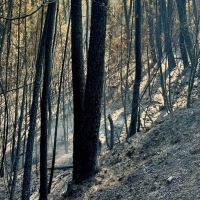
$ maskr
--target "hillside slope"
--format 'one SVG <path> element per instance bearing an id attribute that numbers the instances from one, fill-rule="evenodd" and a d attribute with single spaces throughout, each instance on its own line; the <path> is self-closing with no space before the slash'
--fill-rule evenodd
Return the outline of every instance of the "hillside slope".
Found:
<path id="1" fill-rule="evenodd" d="M 59 200 L 64 199 L 68 199 L 72 200 L 76 199 L 85 200 L 111 200 L 118 199 L 151 200 L 159 199 L 168 200 L 195 200 L 200 199 L 200 103 L 196 103 L 193 108 L 187 109 L 179 109 L 173 113 L 168 115 L 161 123 L 156 125 L 149 131 L 145 133 L 141 132 L 132 137 L 128 142 L 124 142 L 115 146 L 111 152 L 104 151 L 99 159 L 100 171 L 94 178 L 86 181 L 80 185 L 72 187 L 71 196 L 66 197 L 66 194 L 58 198 Z"/>

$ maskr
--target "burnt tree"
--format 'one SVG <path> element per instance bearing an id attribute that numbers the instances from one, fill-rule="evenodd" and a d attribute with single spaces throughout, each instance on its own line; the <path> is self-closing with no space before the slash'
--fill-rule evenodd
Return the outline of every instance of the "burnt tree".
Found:
<path id="1" fill-rule="evenodd" d="M 82 157 L 80 147 L 81 149 L 82 143 L 82 135 L 81 131 L 82 121 L 82 114 L 84 98 L 84 72 L 83 51 L 82 30 L 82 9 L 81 4 L 82 0 L 72 0 L 71 3 L 71 20 L 72 26 L 71 24 L 72 55 L 72 72 L 73 92 L 74 124 L 74 131 L 73 152 L 73 180 L 75 180 L 79 179 L 79 174 L 80 168 L 82 164 Z"/>
<path id="2" fill-rule="evenodd" d="M 139 98 L 140 87 L 141 77 L 142 68 L 141 53 L 141 0 L 136 0 L 135 3 L 135 44 L 135 50 L 136 66 L 135 79 L 133 91 L 132 108 L 131 116 L 130 131 L 128 137 L 130 137 L 136 133 L 137 122 L 138 116 Z"/>
<path id="3" fill-rule="evenodd" d="M 87 68 L 87 75 L 85 88 L 84 99 L 82 96 L 84 89 L 83 72 L 81 52 L 82 50 L 82 43 L 81 39 L 82 30 L 80 22 L 81 18 L 77 19 L 80 25 L 76 24 L 72 25 L 72 34 L 78 34 L 71 36 L 78 38 L 79 42 L 72 39 L 72 43 L 76 45 L 77 50 L 76 52 L 72 45 L 72 58 L 73 62 L 77 62 L 76 57 L 73 57 L 73 53 L 78 56 L 79 64 L 77 63 L 77 69 L 73 65 L 74 70 L 79 70 L 78 74 L 73 73 L 74 107 L 74 120 L 79 120 L 79 126 L 73 125 L 78 129 L 74 131 L 74 153 L 73 160 L 74 164 L 73 169 L 73 179 L 75 183 L 79 183 L 93 176 L 97 171 L 97 155 L 99 131 L 101 114 L 101 102 L 103 86 L 104 61 L 105 49 L 106 26 L 107 10 L 107 0 L 97 0 L 92 2 L 91 25 L 89 47 L 88 53 Z M 80 1 L 72 1 L 72 23 L 75 23 L 74 18 L 79 16 L 81 12 L 81 5 Z M 77 28 L 77 32 L 73 32 L 73 28 Z M 84 101 L 84 104 L 81 103 Z"/>

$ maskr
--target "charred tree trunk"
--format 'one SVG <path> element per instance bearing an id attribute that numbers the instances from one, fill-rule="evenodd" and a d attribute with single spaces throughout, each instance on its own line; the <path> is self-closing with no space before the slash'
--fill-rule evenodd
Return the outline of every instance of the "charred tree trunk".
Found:
<path id="1" fill-rule="evenodd" d="M 184 38 L 182 30 L 180 28 L 179 38 L 179 42 L 181 55 L 183 62 L 184 68 L 187 68 L 189 65 L 188 57 L 186 48 L 185 47 Z"/>
<path id="2" fill-rule="evenodd" d="M 46 41 L 45 56 L 45 66 L 43 80 L 43 87 L 41 103 L 41 128 L 40 149 L 40 199 L 43 200 L 47 199 L 48 194 L 47 175 L 47 158 L 48 136 L 47 138 L 48 132 L 48 104 L 50 89 L 50 80 L 52 64 L 52 56 L 53 42 L 54 24 L 56 9 L 56 1 L 50 4 L 49 5 L 49 15 L 48 22 L 49 20 L 48 32 L 48 36 Z"/>
<path id="3" fill-rule="evenodd" d="M 136 0 L 135 3 L 135 44 L 135 50 L 136 66 L 135 79 L 133 91 L 132 108 L 131 116 L 130 131 L 128 137 L 130 137 L 136 133 L 137 123 L 138 114 L 139 100 L 140 85 L 141 79 L 142 66 L 141 55 L 141 0 Z"/>
<path id="4" fill-rule="evenodd" d="M 72 71 L 73 93 L 74 115 L 74 131 L 73 152 L 73 180 L 75 180 L 79 179 L 79 175 L 80 169 L 82 165 L 82 156 L 80 148 L 83 145 L 81 129 L 82 123 L 82 119 L 83 115 L 82 115 L 84 100 L 84 72 L 83 51 L 82 30 L 82 0 L 72 0 L 71 3 L 71 20 L 72 26 L 71 24 L 72 56 Z"/>
<path id="5" fill-rule="evenodd" d="M 165 0 L 160 0 L 160 11 L 162 19 L 163 30 L 164 34 L 165 51 L 165 52 L 167 56 L 168 60 L 169 70 L 170 72 L 176 65 L 176 64 L 173 53 L 172 48 L 170 32 L 170 23 L 169 18 L 170 20 L 169 13 L 167 11 L 166 4 Z"/>
<path id="6" fill-rule="evenodd" d="M 193 62 L 193 43 L 191 39 L 189 30 L 188 30 L 186 14 L 186 0 L 176 0 L 177 4 L 177 6 L 179 17 L 181 30 L 180 30 L 183 34 L 183 36 L 185 43 L 188 53 L 191 63 Z"/>
<path id="7" fill-rule="evenodd" d="M 155 46 L 154 37 L 154 26 L 153 22 L 154 23 L 153 21 L 152 10 L 151 10 L 148 16 L 149 33 L 149 42 L 151 54 L 154 65 L 155 64 L 157 59 L 156 56 Z"/>
<path id="8" fill-rule="evenodd" d="M 87 79 L 86 83 L 84 103 L 83 120 L 83 125 L 81 131 L 81 142 L 82 142 L 81 146 L 77 147 L 76 151 L 79 151 L 79 154 L 76 158 L 74 155 L 74 165 L 79 159 L 83 161 L 79 166 L 79 170 L 74 171 L 73 178 L 77 184 L 93 176 L 97 171 L 97 155 L 99 131 L 101 112 L 101 103 L 103 84 L 104 61 L 105 49 L 106 26 L 107 10 L 107 0 L 97 0 L 92 2 L 91 26 L 90 35 L 90 39 L 88 55 L 87 68 Z"/>

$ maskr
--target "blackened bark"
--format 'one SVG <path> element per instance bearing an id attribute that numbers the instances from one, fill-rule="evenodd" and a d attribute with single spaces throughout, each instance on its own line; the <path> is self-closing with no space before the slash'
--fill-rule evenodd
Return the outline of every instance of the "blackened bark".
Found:
<path id="1" fill-rule="evenodd" d="M 154 37 L 155 39 L 154 31 L 154 27 L 153 14 L 151 6 L 152 8 L 152 0 L 150 0 L 149 3 L 149 10 L 148 17 L 149 33 L 149 42 L 151 54 L 154 65 L 155 64 L 157 59 L 156 56 L 155 46 Z M 147 10 L 146 12 L 148 12 Z"/>
<path id="2" fill-rule="evenodd" d="M 109 113 L 108 118 L 110 125 L 110 132 L 107 128 L 107 127 L 105 127 L 106 141 L 107 146 L 109 150 L 112 150 L 114 145 L 114 126 L 113 121 L 110 114 Z M 109 142 L 108 140 L 108 134 L 110 134 Z M 104 125 L 106 126 L 106 124 Z"/>
<path id="3" fill-rule="evenodd" d="M 142 66 L 141 57 L 142 56 L 141 53 L 141 0 L 136 0 L 135 3 L 135 50 L 136 66 L 135 79 L 133 91 L 132 108 L 131 116 L 130 131 L 128 137 L 130 137 L 136 133 L 137 124 L 139 100 L 140 85 L 141 79 Z"/>
<path id="4" fill-rule="evenodd" d="M 158 60 L 161 59 L 163 53 L 162 51 L 161 36 L 161 27 L 162 29 L 161 22 L 161 16 L 159 12 L 158 11 L 158 6 L 159 6 L 156 2 L 156 43 L 158 56 Z"/>
<path id="5" fill-rule="evenodd" d="M 43 200 L 47 200 L 48 193 L 47 174 L 47 146 L 48 138 L 47 140 L 48 130 L 48 103 L 50 88 L 50 80 L 52 64 L 52 50 L 54 27 L 55 16 L 56 10 L 56 1 L 53 1 L 55 2 L 49 4 L 48 7 L 48 12 L 50 12 L 46 15 L 49 15 L 48 20 L 49 25 L 48 26 L 48 36 L 46 40 L 45 57 L 45 66 L 43 80 L 43 86 L 41 104 L 41 129 L 40 148 L 40 199 Z"/>
<path id="6" fill-rule="evenodd" d="M 84 101 L 84 72 L 83 51 L 82 30 L 82 11 L 81 4 L 82 0 L 72 0 L 71 3 L 71 20 L 72 24 L 71 28 L 72 52 L 72 70 L 73 92 L 74 114 L 74 130 L 73 151 L 73 180 L 75 180 L 79 179 L 80 167 L 81 169 L 82 163 L 82 159 L 81 148 L 83 144 L 82 137 L 81 129 L 82 123 L 82 113 Z"/>
<path id="7" fill-rule="evenodd" d="M 176 65 L 176 64 L 173 53 L 172 48 L 171 42 L 170 29 L 170 18 L 168 13 L 167 12 L 166 4 L 165 0 L 160 0 L 160 11 L 162 18 L 163 29 L 164 35 L 165 51 L 166 55 L 167 54 L 169 70 L 171 71 Z"/>
<path id="8" fill-rule="evenodd" d="M 162 58 L 162 53 L 161 36 L 161 16 L 159 12 L 157 12 L 161 9 L 158 7 L 160 7 L 158 3 L 158 0 L 156 0 L 156 41 L 158 56 L 158 63 L 160 74 L 160 81 L 162 92 L 164 103 L 165 108 L 167 108 L 168 103 L 166 102 L 168 102 L 165 88 L 164 77 L 163 79 L 162 64 L 161 62 Z"/>
<path id="9" fill-rule="evenodd" d="M 185 43 L 188 53 L 191 63 L 193 62 L 193 45 L 190 35 L 187 24 L 186 11 L 186 0 L 176 0 L 177 4 L 177 6 L 179 17 L 181 29 L 181 31 L 183 34 L 183 36 Z"/>
<path id="10" fill-rule="evenodd" d="M 127 4 L 127 0 L 123 0 L 124 12 L 125 17 L 126 27 L 127 40 L 129 41 L 130 39 L 130 18 L 132 10 L 132 0 L 130 0 L 130 7 L 128 8 Z"/>
<path id="11" fill-rule="evenodd" d="M 156 58 L 156 53 L 155 48 L 154 37 L 153 20 L 152 16 L 150 16 L 148 17 L 149 31 L 149 42 L 151 50 L 151 54 L 154 65 L 155 64 L 157 59 Z"/>
<path id="12" fill-rule="evenodd" d="M 106 26 L 107 10 L 107 0 L 97 0 L 92 2 L 91 26 L 90 37 L 87 66 L 87 76 L 85 92 L 84 107 L 83 120 L 82 133 L 83 137 L 81 150 L 82 161 L 83 159 L 82 165 L 78 167 L 80 169 L 74 177 L 76 184 L 91 177 L 97 172 L 97 152 L 98 144 L 99 130 L 101 114 L 101 103 L 103 84 L 104 61 L 105 49 Z"/>
<path id="13" fill-rule="evenodd" d="M 39 47 L 38 52 L 36 64 L 36 70 L 34 86 L 33 93 L 33 98 L 30 116 L 30 123 L 29 132 L 27 140 L 27 147 L 25 160 L 24 171 L 23 180 L 22 199 L 25 200 L 29 200 L 30 194 L 30 182 L 31 176 L 32 160 L 32 156 L 34 139 L 36 123 L 37 112 L 38 106 L 38 100 L 41 83 L 41 79 L 43 63 L 45 54 L 46 39 L 47 37 L 48 30 L 49 6 L 48 8 L 45 23 L 42 36 Z"/>
<path id="14" fill-rule="evenodd" d="M 188 57 L 186 48 L 185 47 L 184 38 L 183 33 L 180 28 L 179 38 L 179 42 L 181 55 L 183 62 L 184 68 L 187 68 L 189 65 Z"/>
<path id="15" fill-rule="evenodd" d="M 48 123 L 48 134 L 47 139 L 48 137 L 47 141 L 48 139 L 47 143 L 48 141 L 48 149 L 53 146 L 52 143 L 52 134 L 51 130 L 52 118 L 52 113 L 51 98 L 51 91 L 49 91 L 48 102 L 48 111 L 49 115 L 47 116 L 49 116 Z M 50 141 L 51 142 L 51 146 L 50 143 Z M 51 138 L 51 141 L 50 140 Z"/>

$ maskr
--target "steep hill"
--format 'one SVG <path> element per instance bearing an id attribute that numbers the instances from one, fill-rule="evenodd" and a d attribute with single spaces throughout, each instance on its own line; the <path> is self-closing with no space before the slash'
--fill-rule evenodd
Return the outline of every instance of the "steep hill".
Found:
<path id="1" fill-rule="evenodd" d="M 115 145 L 114 149 L 109 152 L 105 150 L 99 159 L 100 171 L 95 177 L 77 186 L 73 186 L 70 192 L 70 196 L 66 197 L 66 192 L 60 197 L 57 199 L 82 200 L 108 200 L 120 199 L 149 200 L 161 199 L 166 200 L 195 200 L 200 199 L 200 114 L 200 103 L 195 103 L 193 108 L 185 109 L 179 109 L 166 117 L 147 132 L 139 132 L 128 141 Z M 65 186 L 67 190 L 67 182 Z"/>
<path id="2" fill-rule="evenodd" d="M 108 98 L 107 110 L 107 114 L 111 114 L 114 123 L 115 133 L 115 145 L 112 151 L 107 150 L 105 141 L 103 111 L 102 114 L 100 133 L 100 138 L 103 144 L 103 150 L 99 158 L 99 173 L 93 178 L 84 182 L 83 184 L 73 186 L 70 192 L 70 196 L 66 196 L 67 187 L 72 177 L 72 170 L 65 166 L 72 165 L 73 135 L 73 121 L 71 116 L 68 124 L 69 134 L 69 139 L 68 154 L 65 153 L 63 134 L 63 125 L 61 119 L 58 128 L 58 133 L 56 157 L 56 168 L 50 193 L 48 197 L 49 200 L 61 199 L 80 200 L 94 199 L 105 200 L 120 199 L 125 200 L 131 199 L 146 200 L 167 199 L 174 200 L 178 199 L 193 200 L 200 199 L 200 189 L 199 185 L 200 181 L 200 143 L 199 121 L 200 119 L 200 103 L 198 98 L 199 92 L 199 83 L 197 77 L 195 79 L 194 88 L 192 92 L 192 109 L 180 108 L 186 106 L 187 98 L 187 88 L 190 72 L 190 68 L 186 69 L 183 76 L 179 72 L 179 65 L 170 79 L 172 84 L 171 89 L 173 108 L 174 112 L 168 115 L 165 109 L 160 87 L 160 77 L 156 75 L 151 91 L 151 102 L 147 93 L 145 94 L 141 102 L 141 119 L 143 131 L 138 133 L 126 141 L 124 113 L 125 111 L 122 104 L 122 95 L 119 87 L 114 98 Z M 35 200 L 39 199 L 40 176 L 39 175 L 39 142 L 40 133 L 36 133 L 36 141 L 34 147 L 31 183 L 31 200 Z M 0 179 L 0 199 L 8 200 L 9 173 L 5 177 Z M 16 199 L 21 199 L 23 169 L 21 165 L 19 170 L 16 188 Z M 127 101 L 126 108 L 126 113 L 128 124 L 130 119 L 132 94 L 129 91 L 130 97 Z M 148 77 L 144 76 L 144 79 L 141 85 L 142 93 L 146 91 L 146 87 L 148 84 Z M 48 168 L 51 168 L 52 150 L 49 148 L 48 157 Z M 6 158 L 7 169 L 7 173 L 10 160 Z M 120 139 L 120 144 L 117 139 Z"/>

